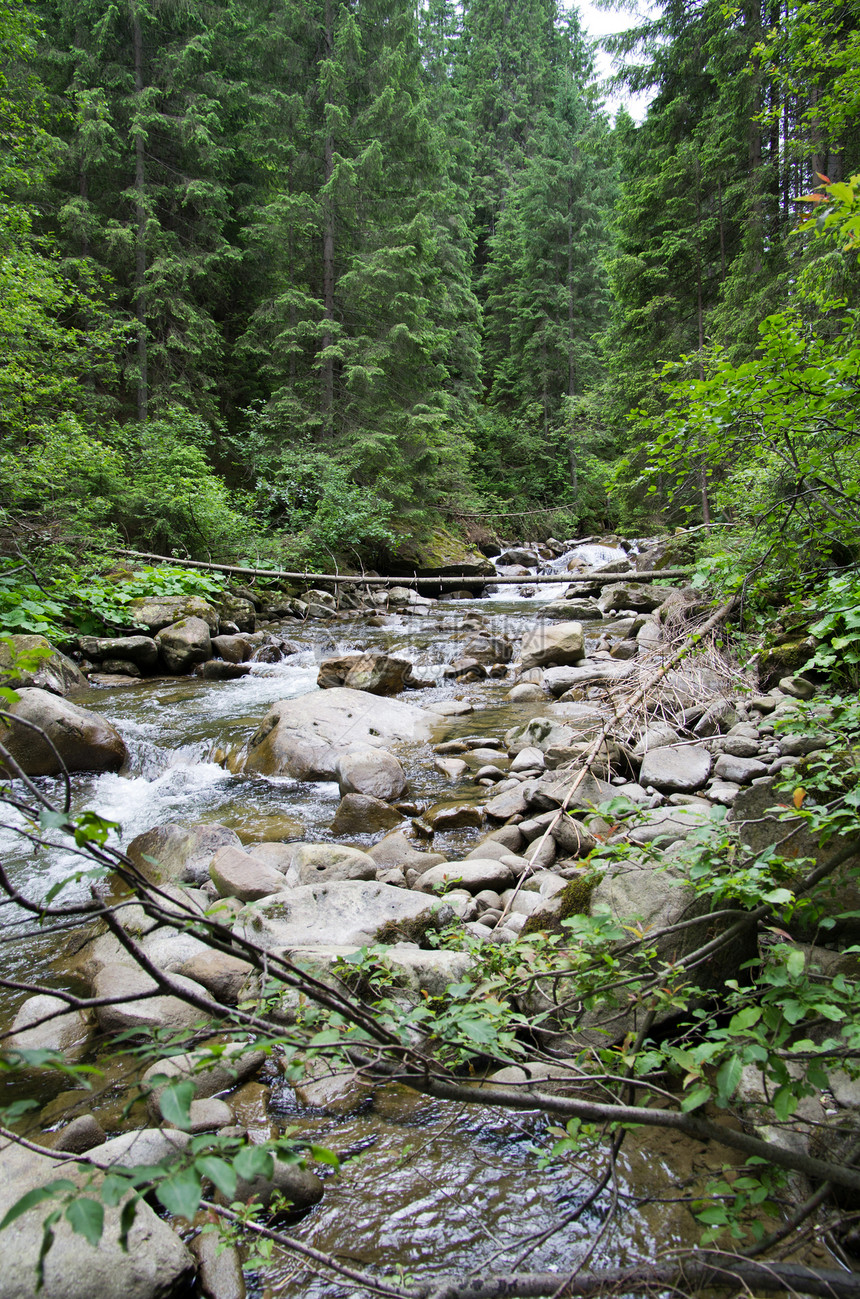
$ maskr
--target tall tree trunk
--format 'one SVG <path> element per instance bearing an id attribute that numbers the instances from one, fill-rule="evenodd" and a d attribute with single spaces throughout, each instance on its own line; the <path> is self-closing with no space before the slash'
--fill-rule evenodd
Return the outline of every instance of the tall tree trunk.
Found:
<path id="1" fill-rule="evenodd" d="M 138 389 L 137 406 L 138 419 L 142 424 L 148 418 L 148 349 L 146 287 L 147 256 L 146 245 L 147 224 L 145 196 L 145 156 L 143 132 L 139 118 L 144 87 L 143 66 L 143 36 L 137 3 L 133 0 L 131 8 L 135 96 L 138 118 L 135 129 L 135 185 L 136 207 L 135 274 L 135 303 L 137 326 Z"/>
<path id="2" fill-rule="evenodd" d="M 331 194 L 327 188 L 323 208 L 323 306 L 326 325 L 322 338 L 323 356 L 321 371 L 321 400 L 324 432 L 331 434 L 333 414 L 334 386 L 334 358 L 326 354 L 332 345 L 333 337 L 330 327 L 334 320 L 335 258 L 335 247 L 334 206 Z M 324 127 L 324 183 L 326 187 L 330 185 L 334 169 L 334 139 L 327 122 Z M 333 56 L 333 17 L 331 0 L 326 0 L 324 18 L 325 30 L 324 35 L 327 59 Z"/>

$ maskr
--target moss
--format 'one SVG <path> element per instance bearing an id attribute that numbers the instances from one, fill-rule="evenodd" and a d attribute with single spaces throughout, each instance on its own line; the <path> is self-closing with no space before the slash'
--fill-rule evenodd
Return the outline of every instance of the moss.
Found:
<path id="1" fill-rule="evenodd" d="M 538 911 L 529 916 L 521 932 L 523 936 L 537 932 L 554 933 L 563 933 L 562 921 L 576 915 L 588 915 L 592 894 L 601 876 L 593 872 L 584 872 L 570 881 L 561 892 L 559 905 L 552 911 Z"/>

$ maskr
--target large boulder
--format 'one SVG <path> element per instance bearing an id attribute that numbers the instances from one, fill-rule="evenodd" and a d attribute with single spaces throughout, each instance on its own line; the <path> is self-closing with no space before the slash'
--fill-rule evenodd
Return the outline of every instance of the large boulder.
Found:
<path id="1" fill-rule="evenodd" d="M 28 997 L 16 1014 L 11 1027 L 11 1032 L 4 1042 L 5 1049 L 9 1051 L 24 1050 L 50 1050 L 60 1052 L 69 1060 L 77 1060 L 86 1049 L 89 1037 L 89 1021 L 83 1012 L 69 1007 L 68 1003 L 60 998 L 44 994 Z"/>
<path id="2" fill-rule="evenodd" d="M 254 603 L 249 599 L 234 593 L 226 592 L 213 603 L 220 622 L 231 622 L 241 631 L 254 632 L 256 625 L 256 611 Z"/>
<path id="3" fill-rule="evenodd" d="M 658 746 L 649 748 L 642 761 L 638 783 L 646 787 L 651 786 L 663 792 L 689 792 L 704 786 L 711 772 L 712 756 L 703 745 Z"/>
<path id="4" fill-rule="evenodd" d="M 243 766 L 246 772 L 267 775 L 289 775 L 302 780 L 338 780 L 338 762 L 347 752 L 362 745 L 379 746 L 400 741 L 423 741 L 431 738 L 434 726 L 441 722 L 441 716 L 400 700 L 386 699 L 359 691 L 338 687 L 325 691 L 282 700 L 271 708 L 249 743 Z"/>
<path id="5" fill-rule="evenodd" d="M 103 638 L 83 636 L 78 639 L 79 650 L 88 658 L 99 662 L 106 660 L 120 660 L 132 663 L 142 669 L 154 669 L 158 662 L 158 647 L 154 639 L 147 636 L 132 636 Z"/>
<path id="6" fill-rule="evenodd" d="M 495 570 L 490 560 L 459 538 L 442 528 L 436 528 L 416 536 L 410 528 L 406 528 L 396 554 L 387 566 L 390 573 L 417 574 L 423 576 L 447 576 L 462 575 L 470 577 L 491 577 L 495 575 Z"/>
<path id="7" fill-rule="evenodd" d="M 566 696 L 570 691 L 579 691 L 591 686 L 604 686 L 609 688 L 631 675 L 635 669 L 632 661 L 604 660 L 597 660 L 569 666 L 550 667 L 544 674 L 543 684 L 554 697 Z"/>
<path id="8" fill-rule="evenodd" d="M 244 902 L 252 902 L 282 891 L 287 887 L 286 879 L 281 871 L 235 847 L 225 847 L 215 856 L 210 866 L 210 876 L 221 897 L 235 897 Z"/>
<path id="9" fill-rule="evenodd" d="M 211 635 L 217 635 L 220 623 L 217 611 L 211 604 L 199 597 L 191 595 L 144 597 L 131 601 L 127 607 L 131 623 L 147 628 L 151 635 L 185 618 L 193 618 L 200 619 L 206 623 Z"/>
<path id="10" fill-rule="evenodd" d="M 300 843 L 291 846 L 292 852 L 287 878 L 289 884 L 301 886 L 346 881 L 366 881 L 375 879 L 377 864 L 372 857 L 358 849 L 343 845 Z"/>
<path id="11" fill-rule="evenodd" d="M 237 933 L 265 950 L 283 951 L 299 947 L 315 947 L 324 944 L 351 944 L 357 946 L 383 941 L 420 941 L 429 930 L 438 928 L 454 916 L 451 909 L 440 905 L 424 895 L 376 882 L 344 881 L 319 885 L 302 886 L 276 898 L 264 900 L 241 914 L 233 925 Z"/>
<path id="12" fill-rule="evenodd" d="M 153 995 L 157 989 L 155 981 L 143 971 L 133 966 L 117 962 L 104 964 L 93 979 L 93 995 L 105 1001 L 96 1011 L 100 1026 L 107 1033 L 127 1031 L 150 1034 L 152 1030 L 168 1030 L 174 1032 L 188 1028 L 203 1018 L 203 1011 L 173 995 Z M 173 979 L 189 994 L 207 997 L 205 989 L 183 976 L 171 975 Z"/>
<path id="13" fill-rule="evenodd" d="M 60 774 L 62 767 L 56 755 L 43 736 L 30 727 L 38 727 L 52 743 L 66 767 L 71 772 L 97 772 L 119 770 L 128 756 L 124 741 L 116 729 L 102 716 L 73 704 L 45 690 L 34 688 L 20 690 L 18 700 L 7 707 L 14 717 L 7 728 L 0 729 L 0 742 L 28 776 L 51 776 Z M 22 725 L 17 725 L 15 719 L 20 719 Z M 0 773 L 5 770 L 0 762 Z"/>
<path id="14" fill-rule="evenodd" d="M 552 664 L 559 665 L 566 665 L 578 663 L 585 657 L 584 638 L 582 624 L 574 621 L 551 624 L 540 624 L 525 635 L 522 642 L 521 653 L 523 671 Z"/>
<path id="15" fill-rule="evenodd" d="M 195 1099 L 204 1099 L 220 1094 L 252 1077 L 262 1066 L 266 1058 L 264 1051 L 248 1049 L 241 1043 L 218 1047 L 212 1054 L 204 1048 L 160 1059 L 146 1069 L 142 1076 L 143 1087 L 148 1093 L 148 1105 L 153 1116 L 160 1116 L 158 1105 L 161 1094 L 168 1085 L 177 1080 L 190 1081 L 193 1085 Z"/>
<path id="16" fill-rule="evenodd" d="M 848 846 L 849 840 L 843 837 L 830 839 L 823 848 L 805 820 L 792 814 L 794 810 L 790 792 L 776 789 L 777 782 L 785 777 L 781 774 L 741 790 L 734 800 L 728 815 L 729 823 L 734 825 L 744 846 L 755 855 L 770 848 L 789 861 L 811 859 L 817 863 L 832 857 Z M 856 913 L 852 917 L 836 922 L 835 928 L 829 931 L 830 936 L 857 941 L 860 934 L 860 885 L 857 874 L 860 863 L 860 842 L 855 851 L 831 877 L 820 884 L 816 894 L 824 900 L 825 915 L 834 916 L 841 912 Z M 806 926 L 816 927 L 816 919 L 798 910 L 794 923 L 802 929 Z M 798 868 L 800 874 L 811 868 L 808 860 Z"/>
<path id="17" fill-rule="evenodd" d="M 72 689 L 86 686 L 86 680 L 74 662 L 58 650 L 43 636 L 37 635 L 14 634 L 4 636 L 0 644 L 0 685 L 15 688 L 39 688 L 64 697 Z"/>
<path id="18" fill-rule="evenodd" d="M 412 673 L 412 663 L 407 659 L 388 654 L 383 651 L 370 651 L 325 659 L 320 665 L 318 684 L 322 689 L 344 686 L 349 689 L 363 690 L 375 695 L 394 695 L 404 690 Z"/>
<path id="19" fill-rule="evenodd" d="M 159 631 L 155 637 L 161 657 L 170 672 L 178 674 L 189 672 L 197 663 L 203 663 L 212 658 L 212 646 L 209 627 L 203 619 L 196 617 L 187 617 L 176 622 Z"/>
<path id="20" fill-rule="evenodd" d="M 171 1299 L 187 1293 L 195 1275 L 193 1261 L 176 1232 L 143 1201 L 139 1199 L 127 1243 L 122 1241 L 121 1218 L 122 1206 L 105 1207 L 104 1232 L 96 1249 L 62 1217 L 53 1225 L 54 1238 L 44 1260 L 44 1280 L 39 1299 L 111 1299 L 119 1294 L 125 1299 Z M 4 1229 L 2 1278 L 0 1282 L 1 1299 L 31 1299 L 37 1292 L 37 1266 L 43 1244 L 43 1223 L 58 1201 L 46 1200 L 32 1207 Z M 61 1176 L 70 1177 L 83 1187 L 93 1173 L 66 1165 L 59 1169 L 54 1161 L 35 1155 L 11 1142 L 0 1147 L 0 1218 L 21 1198 Z M 95 1159 L 107 1147 L 98 1145 L 92 1152 Z M 94 1174 L 97 1185 L 102 1175 Z"/>
<path id="21" fill-rule="evenodd" d="M 649 613 L 657 609 L 668 598 L 673 594 L 674 588 L 639 582 L 628 581 L 614 584 L 605 588 L 597 600 L 598 607 L 605 614 L 619 610 L 629 610 L 639 613 Z"/>
<path id="22" fill-rule="evenodd" d="M 402 823 L 404 819 L 401 813 L 389 804 L 378 798 L 363 794 L 346 793 L 339 805 L 331 825 L 331 832 L 337 836 L 347 836 L 359 834 L 368 834 L 390 829 Z"/>
<path id="23" fill-rule="evenodd" d="M 360 794 L 383 800 L 391 800 L 401 797 L 407 786 L 406 776 L 398 760 L 391 754 L 370 744 L 361 747 L 351 748 L 338 758 L 335 771 L 341 794 Z"/>
<path id="24" fill-rule="evenodd" d="M 128 845 L 126 852 L 139 872 L 150 884 L 161 885 L 176 882 L 191 884 L 207 884 L 210 878 L 209 869 L 215 855 L 226 847 L 241 848 L 241 840 L 234 830 L 219 824 L 191 824 L 166 823 L 152 828 L 138 836 Z"/>

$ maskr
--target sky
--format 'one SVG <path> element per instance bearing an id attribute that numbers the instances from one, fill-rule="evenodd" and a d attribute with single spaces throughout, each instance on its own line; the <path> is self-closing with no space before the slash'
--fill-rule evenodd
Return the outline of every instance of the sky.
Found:
<path id="1" fill-rule="evenodd" d="M 590 0 L 577 0 L 577 7 L 585 30 L 593 39 L 623 30 L 636 24 L 637 20 L 636 12 L 600 9 Z M 648 96 L 632 96 L 626 89 L 622 88 L 606 95 L 606 106 L 612 115 L 622 103 L 637 123 L 643 119 L 647 108 Z M 608 76 L 614 71 L 611 57 L 606 51 L 597 51 L 597 67 L 599 76 Z M 637 6 L 637 11 L 647 15 L 650 6 L 646 3 Z"/>

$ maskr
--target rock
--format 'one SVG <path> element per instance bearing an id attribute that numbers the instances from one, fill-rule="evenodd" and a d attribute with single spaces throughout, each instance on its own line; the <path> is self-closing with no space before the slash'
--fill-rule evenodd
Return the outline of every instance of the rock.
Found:
<path id="1" fill-rule="evenodd" d="M 343 881 L 360 881 L 375 880 L 378 863 L 368 854 L 357 849 L 342 845 L 328 844 L 293 844 L 293 852 L 287 878 L 291 885 L 313 885 Z"/>
<path id="2" fill-rule="evenodd" d="M 382 651 L 371 650 L 362 653 L 323 660 L 319 668 L 318 685 L 323 689 L 341 687 L 368 692 L 377 695 L 392 695 L 402 692 L 412 674 L 412 663 L 408 659 L 395 657 Z"/>
<path id="3" fill-rule="evenodd" d="M 213 859 L 209 869 L 210 877 L 216 886 L 221 897 L 233 896 L 244 902 L 251 902 L 281 891 L 288 887 L 285 876 L 279 871 L 238 848 L 230 846 L 220 850 Z"/>
<path id="4" fill-rule="evenodd" d="M 510 642 L 507 637 L 488 633 L 482 633 L 471 638 L 463 647 L 462 653 L 463 657 L 472 659 L 483 665 L 491 665 L 497 663 L 509 663 L 514 653 Z"/>
<path id="5" fill-rule="evenodd" d="M 194 1088 L 194 1098 L 198 1100 L 208 1098 L 232 1089 L 255 1075 L 261 1068 L 266 1058 L 265 1052 L 258 1050 L 248 1050 L 243 1044 L 233 1043 L 210 1054 L 205 1048 L 160 1059 L 146 1069 L 140 1081 L 148 1093 L 148 1108 L 153 1116 L 160 1116 L 159 1099 L 165 1087 L 175 1080 L 191 1081 Z"/>
<path id="6" fill-rule="evenodd" d="M 451 758 L 437 757 L 434 761 L 434 769 L 451 780 L 456 782 L 468 769 L 468 763 L 461 759 L 455 758 Z"/>
<path id="7" fill-rule="evenodd" d="M 87 1047 L 90 1031 L 88 1018 L 80 1011 L 69 1007 L 68 1003 L 60 998 L 43 994 L 38 994 L 27 998 L 14 1017 L 9 1035 L 3 1042 L 4 1049 L 11 1051 L 38 1050 L 48 1050 L 62 1053 L 69 1062 L 79 1059 Z"/>
<path id="8" fill-rule="evenodd" d="M 565 855 L 576 858 L 586 856 L 597 847 L 597 840 L 593 833 L 581 822 L 575 818 L 565 814 L 561 816 L 550 832 L 558 847 Z"/>
<path id="9" fill-rule="evenodd" d="M 212 648 L 209 625 L 202 619 L 197 617 L 187 617 L 166 627 L 157 633 L 155 638 L 161 658 L 169 671 L 177 674 L 188 672 L 196 664 L 205 662 L 212 657 Z"/>
<path id="10" fill-rule="evenodd" d="M 535 746 L 527 746 L 519 750 L 511 765 L 510 771 L 519 772 L 535 769 L 544 770 L 546 763 L 544 753 L 541 749 Z"/>
<path id="11" fill-rule="evenodd" d="M 127 677 L 135 679 L 140 679 L 142 675 L 141 670 L 135 663 L 127 660 L 114 659 L 104 660 L 101 666 L 102 671 L 101 675 Z"/>
<path id="12" fill-rule="evenodd" d="M 759 741 L 743 735 L 734 735 L 730 734 L 715 741 L 721 751 L 733 757 L 745 758 L 756 757 L 761 747 Z"/>
<path id="13" fill-rule="evenodd" d="M 341 800 L 331 825 L 331 832 L 337 836 L 344 836 L 374 833 L 390 829 L 400 824 L 404 819 L 401 813 L 381 799 L 364 794 L 348 793 Z"/>
<path id="14" fill-rule="evenodd" d="M 213 659 L 197 665 L 194 671 L 194 675 L 205 680 L 226 681 L 240 679 L 248 675 L 251 670 L 250 664 L 235 664 L 221 660 Z"/>
<path id="15" fill-rule="evenodd" d="M 110 638 L 78 637 L 79 648 L 86 658 L 101 662 L 105 660 L 122 660 L 130 662 L 145 670 L 154 670 L 158 663 L 158 645 L 153 638 L 141 635 Z"/>
<path id="16" fill-rule="evenodd" d="M 256 609 L 254 603 L 248 598 L 232 592 L 226 592 L 214 602 L 214 607 L 221 624 L 228 622 L 235 624 L 239 631 L 254 632 L 256 625 Z"/>
<path id="17" fill-rule="evenodd" d="M 549 748 L 573 744 L 583 738 L 587 732 L 574 725 L 567 725 L 564 720 L 553 717 L 537 717 L 531 719 L 528 723 L 511 728 L 505 735 L 505 743 L 510 753 L 517 755 L 525 750 L 535 749 L 544 755 Z M 594 719 L 591 729 L 600 724 L 599 716 L 592 713 L 588 716 Z"/>
<path id="18" fill-rule="evenodd" d="M 74 662 L 58 650 L 43 636 L 22 634 L 5 634 L 0 644 L 0 686 L 8 686 L 15 689 L 32 688 L 40 689 L 64 697 L 69 691 L 86 685 L 86 680 Z"/>
<path id="19" fill-rule="evenodd" d="M 528 801 L 521 785 L 514 789 L 510 789 L 498 794 L 487 803 L 484 809 L 487 815 L 496 820 L 507 821 L 510 817 L 524 813 L 528 807 Z"/>
<path id="20" fill-rule="evenodd" d="M 201 620 L 206 623 L 210 635 L 217 635 L 219 630 L 219 620 L 217 612 L 211 604 L 199 597 L 191 595 L 178 595 L 180 596 L 146 597 L 133 600 L 127 606 L 130 622 L 146 628 L 153 635 L 163 629 L 184 619 L 191 618 Z"/>
<path id="21" fill-rule="evenodd" d="M 406 939 L 418 942 L 428 930 L 438 928 L 450 918 L 450 911 L 421 894 L 374 882 L 344 881 L 298 887 L 275 899 L 265 899 L 237 918 L 234 927 L 237 933 L 266 950 L 279 951 L 330 944 L 359 946 L 379 941 Z"/>
<path id="22" fill-rule="evenodd" d="M 53 1143 L 53 1148 L 58 1151 L 75 1154 L 83 1154 L 104 1143 L 107 1138 L 106 1133 L 96 1118 L 91 1114 L 85 1114 L 77 1117 L 67 1124 L 57 1133 Z"/>
<path id="23" fill-rule="evenodd" d="M 274 1158 L 273 1173 L 268 1177 L 261 1175 L 249 1180 L 239 1178 L 235 1198 L 245 1203 L 252 1199 L 258 1202 L 271 1220 L 276 1223 L 289 1214 L 290 1210 L 279 1207 L 275 1211 L 273 1203 L 283 1197 L 294 1210 L 302 1210 L 312 1207 L 322 1199 L 324 1192 L 323 1183 L 315 1174 L 299 1165 L 286 1163 Z M 224 1198 L 219 1191 L 215 1198 L 224 1204 Z"/>
<path id="24" fill-rule="evenodd" d="M 425 893 L 438 892 L 440 887 L 448 885 L 465 888 L 474 894 L 484 889 L 496 889 L 503 888 L 515 878 L 514 873 L 510 867 L 501 861 L 492 858 L 480 859 L 471 858 L 457 862 L 450 862 L 433 867 L 422 875 L 416 884 L 416 888 Z"/>
<path id="25" fill-rule="evenodd" d="M 576 664 L 585 657 L 582 623 L 571 621 L 550 625 L 540 624 L 522 637 L 521 656 L 523 670 L 552 664 L 565 665 Z"/>
<path id="26" fill-rule="evenodd" d="M 536 552 L 522 548 L 512 547 L 502 552 L 498 557 L 498 566 L 522 566 L 528 568 L 536 567 L 539 563 L 539 557 Z"/>
<path id="27" fill-rule="evenodd" d="M 220 635 L 211 639 L 212 650 L 217 657 L 233 664 L 241 664 L 247 662 L 251 657 L 255 648 L 247 638 L 241 635 Z"/>
<path id="28" fill-rule="evenodd" d="M 785 694 L 801 700 L 809 700 L 814 697 L 816 690 L 814 683 L 799 675 L 792 675 L 781 678 L 778 682 L 778 687 Z"/>
<path id="29" fill-rule="evenodd" d="M 340 1116 L 355 1112 L 373 1093 L 375 1085 L 362 1079 L 356 1069 L 339 1067 L 330 1060 L 317 1056 L 302 1061 L 303 1069 L 302 1077 L 293 1084 L 296 1097 L 301 1104 Z"/>
<path id="30" fill-rule="evenodd" d="M 34 688 L 20 689 L 18 700 L 5 706 L 19 724 L 14 721 L 0 727 L 0 742 L 28 776 L 57 776 L 62 770 L 59 760 L 44 738 L 24 723 L 40 728 L 52 743 L 69 772 L 98 772 L 119 770 L 128 756 L 124 742 L 116 729 L 102 716 L 73 704 L 45 690 Z M 1 762 L 0 772 L 6 772 Z"/>
<path id="31" fill-rule="evenodd" d="M 554 697 L 567 696 L 570 692 L 582 690 L 589 686 L 600 685 L 611 686 L 631 675 L 634 669 L 632 662 L 619 661 L 611 660 L 591 661 L 572 666 L 562 666 L 549 668 L 544 675 L 544 685 Z"/>
<path id="32" fill-rule="evenodd" d="M 701 744 L 673 747 L 665 746 L 649 749 L 643 758 L 638 781 L 644 787 L 652 786 L 662 792 L 680 791 L 687 792 L 704 787 L 711 772 L 712 760 L 710 753 Z"/>
<path id="33" fill-rule="evenodd" d="M 395 830 L 385 836 L 368 850 L 368 854 L 379 867 L 398 868 L 411 868 L 422 871 L 442 862 L 446 859 L 442 854 L 417 850 L 401 831 Z"/>
<path id="34" fill-rule="evenodd" d="M 244 1280 L 241 1257 L 237 1248 L 221 1241 L 217 1233 L 202 1231 L 189 1242 L 188 1247 L 197 1261 L 197 1282 L 201 1299 L 246 1299 L 247 1292 Z"/>
<path id="35" fill-rule="evenodd" d="M 213 949 L 209 949 L 205 952 L 194 955 L 178 966 L 176 972 L 202 986 L 216 999 L 228 1005 L 236 1005 L 242 996 L 247 994 L 255 974 L 254 968 L 249 962 Z"/>
<path id="36" fill-rule="evenodd" d="M 435 804 L 424 813 L 422 819 L 433 831 L 443 833 L 450 830 L 469 827 L 479 827 L 484 823 L 483 809 L 471 803 L 439 803 Z"/>
<path id="37" fill-rule="evenodd" d="M 399 540 L 397 554 L 391 563 L 390 572 L 400 571 L 407 575 L 436 576 L 493 577 L 496 571 L 490 560 L 456 536 L 442 528 L 435 528 L 416 536 L 403 537 Z"/>
<path id="38" fill-rule="evenodd" d="M 636 613 L 649 613 L 655 610 L 673 594 L 674 588 L 636 582 L 620 582 L 604 588 L 596 603 L 604 615 L 617 610 L 630 610 Z"/>
<path id="39" fill-rule="evenodd" d="M 137 836 L 125 850 L 138 871 L 149 883 L 163 885 L 174 881 L 192 884 L 207 884 L 210 878 L 209 869 L 216 854 L 226 847 L 241 849 L 241 839 L 232 829 L 218 824 L 191 824 L 165 823 Z"/>
<path id="40" fill-rule="evenodd" d="M 103 1235 L 96 1249 L 62 1217 L 53 1225 L 54 1239 L 44 1259 L 44 1282 L 39 1299 L 109 1299 L 120 1294 L 124 1299 L 165 1299 L 185 1293 L 193 1283 L 193 1261 L 176 1233 L 141 1199 L 129 1232 L 127 1250 L 120 1245 L 122 1206 L 106 1207 Z M 46 1200 L 28 1210 L 3 1231 L 2 1299 L 31 1299 L 36 1292 L 37 1263 L 43 1243 L 43 1223 L 58 1201 Z M 63 1175 L 84 1186 L 91 1174 L 64 1166 L 60 1175 L 55 1163 L 8 1143 L 0 1147 L 0 1218 L 24 1195 Z M 96 1146 L 91 1153 L 104 1150 L 106 1146 Z M 102 1180 L 96 1173 L 96 1185 Z"/>
<path id="41" fill-rule="evenodd" d="M 809 858 L 817 863 L 832 857 L 848 846 L 849 840 L 844 837 L 830 839 L 824 848 L 820 848 L 816 835 L 810 832 L 805 821 L 794 815 L 790 792 L 776 790 L 779 775 L 744 789 L 736 796 L 728 817 L 729 823 L 736 826 L 742 842 L 752 854 L 757 855 L 769 848 L 790 861 Z M 832 917 L 841 912 L 860 912 L 860 885 L 855 877 L 860 861 L 860 845 L 857 850 L 829 879 L 822 882 L 820 888 L 827 914 Z M 828 931 L 828 939 L 856 942 L 860 939 L 860 920 L 853 918 L 835 921 L 835 927 Z M 801 911 L 795 918 L 802 925 L 805 919 Z"/>
<path id="42" fill-rule="evenodd" d="M 653 749 L 681 743 L 681 738 L 675 729 L 667 724 L 659 722 L 646 722 L 645 730 L 632 751 L 634 756 L 641 757 Z"/>
<path id="43" fill-rule="evenodd" d="M 571 588 L 566 592 L 562 601 L 553 601 L 551 605 L 546 606 L 545 610 L 566 608 L 568 618 L 587 621 L 600 619 L 603 615 L 595 600 L 582 598 L 575 588 Z"/>
<path id="44" fill-rule="evenodd" d="M 523 682 L 514 686 L 509 693 L 508 698 L 513 702 L 517 702 L 546 700 L 546 692 L 541 685 L 528 682 Z"/>
<path id="45" fill-rule="evenodd" d="M 368 744 L 353 747 L 338 756 L 335 765 L 335 774 L 342 795 L 353 793 L 365 795 L 382 800 L 392 800 L 402 796 L 407 787 L 406 776 L 398 760 L 385 750 Z"/>
<path id="46" fill-rule="evenodd" d="M 467 714 L 473 712 L 473 705 L 467 701 L 459 700 L 451 700 L 434 703 L 434 712 L 440 716 L 458 716 Z"/>
<path id="47" fill-rule="evenodd" d="M 136 967 L 118 963 L 105 963 L 93 979 L 93 995 L 98 998 L 114 999 L 97 1008 L 96 1013 L 101 1029 L 109 1033 L 131 1030 L 148 1031 L 152 1029 L 166 1029 L 174 1031 L 187 1028 L 199 1021 L 205 1012 L 171 995 L 150 996 L 157 986 L 149 975 Z M 205 989 L 178 974 L 170 977 L 193 995 L 206 996 Z M 114 1000 L 123 997 L 133 997 L 130 1001 Z"/>
<path id="48" fill-rule="evenodd" d="M 714 773 L 716 778 L 741 785 L 748 784 L 756 778 L 767 774 L 767 767 L 764 763 L 752 758 L 735 757 L 730 754 L 723 753 L 718 757 L 714 767 Z"/>
<path id="49" fill-rule="evenodd" d="M 222 1100 L 211 1098 L 192 1101 L 189 1108 L 190 1124 L 185 1130 L 191 1135 L 212 1131 L 233 1125 L 235 1117 L 232 1110 L 228 1104 Z"/>
<path id="50" fill-rule="evenodd" d="M 728 781 L 714 779 L 707 788 L 707 796 L 712 802 L 727 806 L 732 806 L 741 788 L 738 784 Z"/>
<path id="51" fill-rule="evenodd" d="M 648 821 L 637 825 L 627 832 L 627 836 L 632 842 L 641 844 L 652 843 L 658 840 L 665 844 L 684 838 L 694 829 L 702 827 L 710 820 L 709 809 L 695 806 L 657 808 L 648 813 Z"/>
<path id="52" fill-rule="evenodd" d="M 779 634 L 774 645 L 758 654 L 758 668 L 759 682 L 764 689 L 768 690 L 777 685 L 782 678 L 796 675 L 804 670 L 809 660 L 815 652 L 817 643 L 814 637 L 800 630 Z"/>
<path id="53" fill-rule="evenodd" d="M 343 754 L 362 745 L 376 746 L 399 741 L 415 742 L 432 739 L 432 728 L 441 720 L 439 715 L 403 701 L 383 698 L 344 688 L 334 688 L 322 692 L 286 699 L 274 705 L 249 743 L 243 770 L 267 775 L 290 775 L 303 780 L 337 780 L 337 764 Z M 374 790 L 355 790 L 370 793 Z"/>

